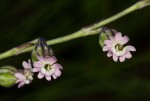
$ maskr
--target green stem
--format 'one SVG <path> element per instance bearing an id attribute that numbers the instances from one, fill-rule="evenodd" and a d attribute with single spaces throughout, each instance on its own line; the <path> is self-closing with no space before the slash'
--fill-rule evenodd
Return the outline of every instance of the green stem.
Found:
<path id="1" fill-rule="evenodd" d="M 112 22 L 130 13 L 136 10 L 140 9 L 149 5 L 150 4 L 144 1 L 140 1 L 136 3 L 130 7 L 119 13 L 111 17 L 106 19 L 106 20 L 100 22 L 90 27 L 90 29 L 96 29 L 107 24 Z"/>
<path id="2" fill-rule="evenodd" d="M 144 1 L 140 1 L 136 3 L 130 7 L 119 13 L 115 15 L 100 22 L 89 27 L 85 28 L 82 29 L 76 32 L 69 35 L 68 35 L 54 39 L 47 41 L 48 46 L 49 45 L 52 45 L 64 42 L 75 39 L 81 37 L 86 37 L 84 36 L 99 34 L 99 33 L 101 29 L 99 28 L 114 21 L 136 10 L 140 9 L 149 5 L 149 2 L 142 0 Z M 17 55 L 23 53 L 32 51 L 34 47 L 33 44 L 36 44 L 37 40 L 37 39 L 32 41 L 28 43 L 27 43 L 15 48 L 9 50 L 5 52 L 0 54 L 0 60 L 11 56 Z"/>

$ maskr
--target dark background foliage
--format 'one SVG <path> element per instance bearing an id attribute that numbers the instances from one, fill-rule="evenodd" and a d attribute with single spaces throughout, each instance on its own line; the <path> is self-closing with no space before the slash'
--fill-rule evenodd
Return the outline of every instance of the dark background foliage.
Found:
<path id="1" fill-rule="evenodd" d="M 51 46 L 55 52 L 57 58 L 59 63 L 63 65 L 63 73 L 61 77 L 56 80 L 49 82 L 44 79 L 40 80 L 35 77 L 34 81 L 29 85 L 24 86 L 23 88 L 19 89 L 15 86 L 10 88 L 6 88 L 0 87 L 0 101 L 150 101 L 150 49 L 149 45 L 150 41 L 149 36 L 150 29 L 149 25 L 150 19 L 150 7 L 149 7 L 136 11 L 106 26 L 112 28 L 122 32 L 124 36 L 127 34 L 130 38 L 129 44 L 135 45 L 137 52 L 133 53 L 133 58 L 122 63 L 115 63 L 111 58 L 107 58 L 106 53 L 102 52 L 101 48 L 98 44 L 98 35 L 81 38 L 55 45 Z M 136 0 L 0 0 L 0 52 L 3 52 L 13 47 L 34 39 L 39 37 L 43 37 L 48 40 L 62 36 L 67 35 L 78 30 L 83 27 L 88 26 L 96 22 L 104 19 L 118 12 L 123 10 L 138 1 Z M 26 53 L 21 55 L 8 58 L 0 61 L 0 66 L 7 65 L 12 65 L 18 68 L 22 68 L 22 61 L 30 59 L 30 53 Z"/>

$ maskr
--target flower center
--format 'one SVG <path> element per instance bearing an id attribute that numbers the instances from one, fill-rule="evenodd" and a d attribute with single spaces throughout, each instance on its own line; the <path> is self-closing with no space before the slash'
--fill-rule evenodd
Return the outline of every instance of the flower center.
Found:
<path id="1" fill-rule="evenodd" d="M 52 69 L 51 66 L 52 65 L 47 64 L 44 66 L 45 70 L 50 71 Z"/>
<path id="2" fill-rule="evenodd" d="M 27 69 L 25 69 L 24 74 L 27 80 L 33 80 L 33 72 L 32 74 L 31 70 Z"/>
<path id="3" fill-rule="evenodd" d="M 120 44 L 116 44 L 115 47 L 116 51 L 119 52 L 117 51 L 122 51 L 124 47 L 122 47 L 124 46 Z"/>

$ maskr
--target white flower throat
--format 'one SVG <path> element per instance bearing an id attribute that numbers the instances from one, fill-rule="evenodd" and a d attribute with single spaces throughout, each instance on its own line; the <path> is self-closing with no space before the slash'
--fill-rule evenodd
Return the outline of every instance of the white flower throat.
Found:
<path id="1" fill-rule="evenodd" d="M 46 71 L 50 71 L 52 68 L 50 64 L 45 64 L 44 68 L 45 68 Z"/>
<path id="2" fill-rule="evenodd" d="M 33 78 L 33 72 L 32 74 L 31 70 L 27 69 L 24 71 L 24 74 L 27 80 L 32 80 Z"/>
<path id="3" fill-rule="evenodd" d="M 117 52 L 119 51 L 122 51 L 124 49 L 123 45 L 119 44 L 117 44 L 116 43 L 115 48 Z"/>

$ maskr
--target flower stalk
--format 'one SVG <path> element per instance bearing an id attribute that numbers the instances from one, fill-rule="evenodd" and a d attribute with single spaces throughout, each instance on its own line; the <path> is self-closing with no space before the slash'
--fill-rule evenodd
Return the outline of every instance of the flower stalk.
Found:
<path id="1" fill-rule="evenodd" d="M 55 39 L 49 40 L 47 42 L 48 45 L 52 45 L 68 41 L 81 37 L 83 37 L 91 35 L 99 34 L 101 27 L 114 21 L 134 11 L 145 7 L 149 5 L 150 5 L 150 0 L 141 0 L 130 7 L 113 16 L 106 19 L 102 21 L 101 21 L 98 23 L 86 28 L 84 28 L 80 30 L 69 35 L 68 35 L 61 37 Z M 31 44 L 35 44 L 37 41 L 37 39 L 34 40 L 30 42 L 26 45 L 25 44 L 21 45 L 23 47 L 16 47 L 5 52 L 0 54 L 0 60 L 9 57 L 20 54 L 27 52 L 29 52 L 33 50 L 34 48 L 35 47 Z"/>

